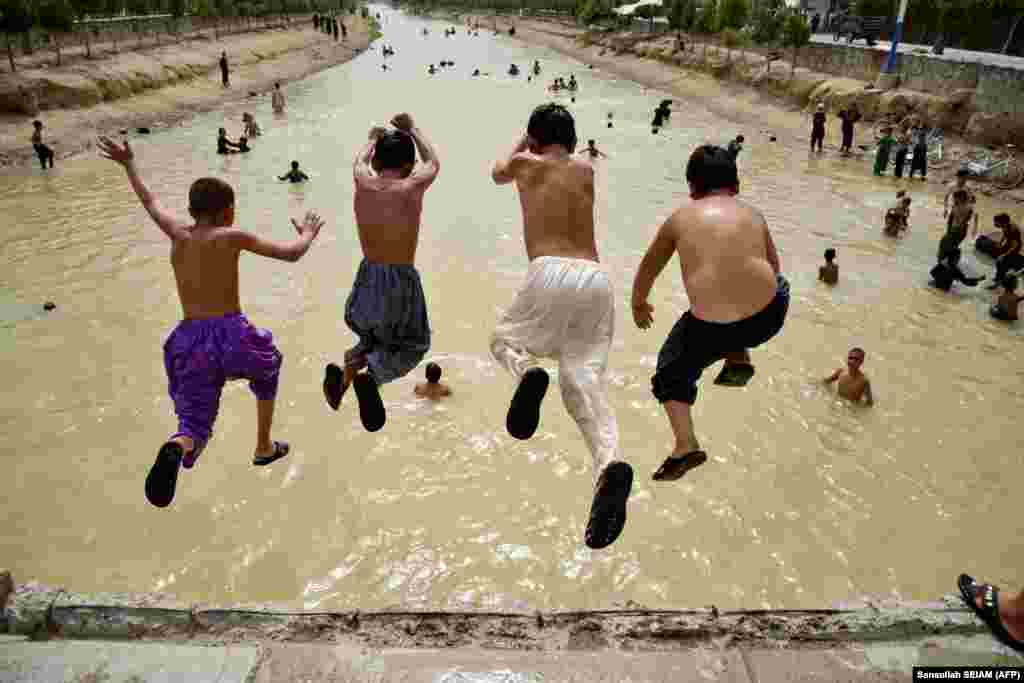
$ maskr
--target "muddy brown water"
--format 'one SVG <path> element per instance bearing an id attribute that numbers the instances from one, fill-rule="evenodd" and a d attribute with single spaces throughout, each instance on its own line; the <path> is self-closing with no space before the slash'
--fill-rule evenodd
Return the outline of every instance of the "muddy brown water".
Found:
<path id="1" fill-rule="evenodd" d="M 385 41 L 397 49 L 384 73 L 378 47 L 347 64 L 288 86 L 289 113 L 276 119 L 264 103 L 254 113 L 266 132 L 248 156 L 217 157 L 215 130 L 226 122 L 237 132 L 244 104 L 135 141 L 139 166 L 165 206 L 183 211 L 190 180 L 208 173 L 228 179 L 238 190 L 237 223 L 282 241 L 293 234 L 289 219 L 315 208 L 329 223 L 306 258 L 294 265 L 248 257 L 242 259 L 243 306 L 254 323 L 271 328 L 285 357 L 275 435 L 293 442 L 291 457 L 263 470 L 251 467 L 256 407 L 244 383 L 228 385 L 213 440 L 194 470 L 182 473 L 174 506 L 161 511 L 146 504 L 142 484 L 160 442 L 176 429 L 162 363 L 162 343 L 180 316 L 166 241 L 138 204 L 119 168 L 89 154 L 63 163 L 52 173 L 26 168 L 2 175 L 0 273 L 3 468 L 1 556 L 17 575 L 85 590 L 167 590 L 188 599 L 222 603 L 274 601 L 297 607 L 608 607 L 629 601 L 659 607 L 819 608 L 868 598 L 931 599 L 951 591 L 960 570 L 1014 586 L 1024 555 L 1015 486 L 1022 472 L 1020 331 L 988 319 L 989 295 L 978 289 L 942 295 L 926 286 L 941 228 L 941 194 L 915 186 L 911 234 L 898 243 L 881 238 L 881 217 L 897 186 L 868 176 L 869 160 L 815 157 L 712 114 L 695 101 L 677 102 L 668 129 L 653 137 L 649 112 L 665 96 L 503 37 L 442 36 L 443 25 L 386 12 Z M 599 164 L 597 215 L 601 254 L 616 279 L 619 313 L 608 386 L 621 428 L 621 453 L 638 471 L 626 532 L 610 550 L 592 553 L 581 543 L 593 481 L 584 442 L 552 391 L 536 438 L 518 443 L 504 432 L 504 415 L 514 382 L 488 356 L 488 335 L 527 270 L 516 192 L 490 182 L 490 163 L 513 147 L 533 106 L 548 99 L 540 84 L 503 76 L 511 61 L 525 66 L 538 58 L 546 79 L 575 72 L 582 85 L 574 111 L 581 141 L 594 137 L 611 158 Z M 659 345 L 688 303 L 674 263 L 654 288 L 655 328 L 640 333 L 629 318 L 628 288 L 656 226 L 685 198 L 684 163 L 689 150 L 706 140 L 722 143 L 742 131 L 749 142 L 740 159 L 744 196 L 765 210 L 794 292 L 784 333 L 753 354 L 759 374 L 745 391 L 703 384 L 695 418 L 710 461 L 677 484 L 655 485 L 649 477 L 671 447 L 670 430 L 648 387 Z M 384 388 L 389 423 L 376 435 L 364 433 L 351 400 L 337 414 L 325 407 L 320 388 L 323 366 L 354 343 L 341 312 L 361 255 L 352 215 L 351 163 L 370 128 L 401 109 L 411 111 L 440 150 L 442 174 L 426 198 L 419 255 L 434 333 L 432 353 L 455 394 L 435 406 L 412 397 L 422 370 Z M 856 344 L 864 347 L 878 403 L 871 410 L 840 402 L 819 384 Z M 833 291 L 815 283 L 821 253 L 831 245 L 840 253 L 841 285 Z M 302 188 L 276 182 L 294 158 L 314 179 Z M 430 78 L 425 68 L 446 58 L 457 65 Z M 981 204 L 985 224 L 998 207 Z M 493 75 L 470 79 L 476 66 Z"/>

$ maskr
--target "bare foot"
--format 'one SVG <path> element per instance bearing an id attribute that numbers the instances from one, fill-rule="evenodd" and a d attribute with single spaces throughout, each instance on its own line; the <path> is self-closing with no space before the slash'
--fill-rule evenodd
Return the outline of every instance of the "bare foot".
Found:
<path id="1" fill-rule="evenodd" d="M 1024 595 L 1013 598 L 1000 594 L 999 605 L 999 616 L 1005 628 L 1016 641 L 1024 642 L 1024 604 L 1024 600 L 1021 599 Z M 985 608 L 983 599 L 984 595 L 983 584 L 978 584 L 975 588 L 975 605 L 981 609 Z"/>

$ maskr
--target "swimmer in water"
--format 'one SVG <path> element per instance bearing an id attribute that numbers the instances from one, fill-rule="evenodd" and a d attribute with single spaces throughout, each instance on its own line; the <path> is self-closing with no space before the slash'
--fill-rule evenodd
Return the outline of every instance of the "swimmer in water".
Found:
<path id="1" fill-rule="evenodd" d="M 892 237 L 898 237 L 909 230 L 909 226 L 908 222 L 910 213 L 911 198 L 903 191 L 897 192 L 897 200 L 896 204 L 888 209 L 885 216 L 885 225 L 883 231 L 885 235 Z"/>
<path id="2" fill-rule="evenodd" d="M 823 380 L 826 385 L 838 382 L 837 387 L 838 394 L 845 399 L 858 403 L 864 400 L 868 406 L 875 405 L 871 385 L 869 379 L 860 369 L 866 357 L 865 351 L 858 346 L 849 351 L 847 359 L 847 367 L 838 369 L 831 375 Z"/>
<path id="3" fill-rule="evenodd" d="M 248 139 L 244 136 L 240 136 L 238 144 L 238 153 L 246 153 L 252 150 L 248 147 Z"/>
<path id="4" fill-rule="evenodd" d="M 345 306 L 344 321 L 360 340 L 344 354 L 344 369 L 333 363 L 326 365 L 323 389 L 328 405 L 336 411 L 350 384 L 355 389 L 362 423 L 366 431 L 375 432 L 384 427 L 386 415 L 378 386 L 403 377 L 415 368 L 430 348 L 431 333 L 421 278 L 415 265 L 424 196 L 437 177 L 440 167 L 436 152 L 408 113 L 399 113 L 392 118 L 393 129 L 371 128 L 366 146 L 360 151 L 353 164 L 355 217 L 364 256 Z M 417 150 L 421 161 L 417 169 Z"/>
<path id="5" fill-rule="evenodd" d="M 829 285 L 835 285 L 838 283 L 839 271 L 839 267 L 834 261 L 836 257 L 836 250 L 833 248 L 829 248 L 824 251 L 825 264 L 819 267 L 819 275 L 818 280 Z"/>
<path id="6" fill-rule="evenodd" d="M 431 64 L 428 69 L 428 73 L 432 75 L 436 73 L 435 65 Z"/>
<path id="7" fill-rule="evenodd" d="M 550 384 L 547 371 L 539 364 L 542 357 L 558 361 L 559 387 L 565 408 L 575 421 L 591 454 L 596 482 L 585 537 L 587 546 L 596 550 L 612 544 L 624 529 L 633 471 L 619 453 L 617 421 L 603 384 L 614 332 L 615 298 L 610 273 L 599 261 L 594 228 L 594 169 L 590 161 L 574 154 L 577 141 L 574 119 L 565 107 L 552 103 L 538 106 L 530 116 L 526 131 L 508 156 L 495 162 L 491 176 L 498 185 L 516 183 L 522 206 L 527 257 L 530 261 L 526 283 L 502 316 L 491 338 L 491 355 L 519 381 L 506 417 L 506 429 L 515 439 L 528 440 L 538 428 L 542 401 Z"/>
<path id="8" fill-rule="evenodd" d="M 251 113 L 244 113 L 243 115 L 244 135 L 248 138 L 259 137 L 262 133 L 260 126 L 256 123 Z"/>
<path id="9" fill-rule="evenodd" d="M 284 95 L 280 88 L 280 83 L 275 83 L 273 92 L 272 93 L 272 108 L 274 113 L 279 114 L 284 112 L 286 105 L 286 100 Z"/>
<path id="10" fill-rule="evenodd" d="M 449 386 L 440 382 L 442 371 L 439 365 L 432 362 L 427 364 L 425 371 L 427 382 L 418 384 L 414 388 L 414 394 L 419 397 L 437 401 L 444 397 L 451 396 L 452 393 Z"/>
<path id="11" fill-rule="evenodd" d="M 300 170 L 298 161 L 291 161 L 291 168 L 292 169 L 278 179 L 282 181 L 287 180 L 292 183 L 300 183 L 309 180 L 309 176 Z"/>
<path id="12" fill-rule="evenodd" d="M 995 303 L 990 310 L 990 315 L 994 318 L 1005 321 L 1018 321 L 1018 308 L 1019 304 L 1024 298 L 1016 294 L 1016 290 L 1018 283 L 1018 278 L 1013 275 L 1007 275 L 999 282 L 1004 289 L 998 296 Z"/>
<path id="13" fill-rule="evenodd" d="M 588 142 L 588 147 L 579 153 L 587 155 L 592 159 L 603 158 L 608 158 L 607 155 L 596 148 L 596 141 L 591 138 Z"/>
<path id="14" fill-rule="evenodd" d="M 226 128 L 219 128 L 217 142 L 217 153 L 222 155 L 234 153 L 238 151 L 239 144 L 227 139 Z"/>
<path id="15" fill-rule="evenodd" d="M 635 325 L 645 331 L 653 324 L 653 308 L 647 301 L 653 284 L 673 256 L 677 256 L 691 307 L 674 325 L 657 357 L 657 370 L 651 381 L 654 396 L 663 406 L 675 438 L 671 452 L 653 476 L 655 481 L 675 481 L 708 459 L 697 440 L 691 412 L 698 393 L 697 383 L 705 369 L 720 360 L 726 361 L 714 384 L 735 387 L 744 387 L 755 374 L 748 349 L 764 344 L 781 332 L 790 302 L 789 283 L 781 272 L 779 259 L 766 219 L 758 209 L 737 199 L 740 187 L 736 166 L 727 150 L 707 144 L 696 149 L 688 161 L 686 173 L 691 199 L 662 224 L 639 266 L 633 285 L 632 310 Z"/>
<path id="16" fill-rule="evenodd" d="M 200 178 L 189 189 L 189 212 L 193 220 L 188 222 L 166 212 L 144 183 L 136 167 L 133 151 L 126 141 L 122 146 L 102 136 L 98 145 L 103 156 L 125 167 L 130 183 L 144 208 L 171 243 L 171 263 L 175 273 L 183 319 L 164 344 L 164 363 L 168 376 L 170 393 L 178 418 L 178 431 L 161 447 L 145 481 L 145 494 L 151 505 L 166 508 L 173 500 L 180 467 L 192 468 L 207 444 L 217 416 L 223 387 L 228 379 L 247 379 L 257 402 L 257 428 L 253 465 L 264 466 L 289 455 L 289 444 L 270 439 L 282 358 L 269 331 L 256 328 L 243 315 L 240 303 L 238 267 L 242 252 L 295 263 L 306 254 L 324 223 L 314 212 L 308 212 L 303 222 L 292 221 L 299 237 L 281 244 L 235 227 L 235 193 L 231 186 L 216 178 Z"/>

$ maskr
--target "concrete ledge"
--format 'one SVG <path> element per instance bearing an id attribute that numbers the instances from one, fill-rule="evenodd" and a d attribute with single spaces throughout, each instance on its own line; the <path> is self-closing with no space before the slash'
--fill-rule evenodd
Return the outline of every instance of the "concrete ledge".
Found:
<path id="1" fill-rule="evenodd" d="M 64 636 L 84 638 L 163 637 L 192 634 L 193 626 L 192 605 L 161 594 L 95 593 L 90 594 L 62 592 L 51 605 L 50 616 L 51 629 Z"/>

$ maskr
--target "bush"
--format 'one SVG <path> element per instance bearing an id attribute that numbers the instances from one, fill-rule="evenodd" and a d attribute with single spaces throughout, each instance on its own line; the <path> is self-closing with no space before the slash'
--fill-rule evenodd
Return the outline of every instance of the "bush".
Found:
<path id="1" fill-rule="evenodd" d="M 786 18 L 783 30 L 783 37 L 785 46 L 798 49 L 809 43 L 811 34 L 810 28 L 804 18 L 796 13 L 792 13 Z"/>
<path id="2" fill-rule="evenodd" d="M 717 29 L 739 29 L 743 27 L 750 15 L 750 6 L 747 0 L 719 0 L 717 11 L 718 14 Z"/>
<path id="3" fill-rule="evenodd" d="M 700 34 L 712 34 L 716 32 L 716 19 L 714 9 L 709 7 L 705 7 L 701 9 L 693 26 L 693 30 Z"/>
<path id="4" fill-rule="evenodd" d="M 782 32 L 783 20 L 783 16 L 762 5 L 758 9 L 753 20 L 752 40 L 756 43 L 761 44 L 773 44 L 777 42 Z"/>

